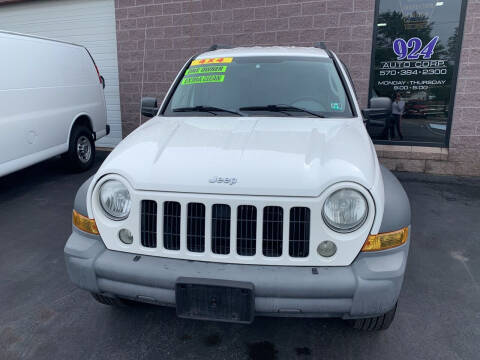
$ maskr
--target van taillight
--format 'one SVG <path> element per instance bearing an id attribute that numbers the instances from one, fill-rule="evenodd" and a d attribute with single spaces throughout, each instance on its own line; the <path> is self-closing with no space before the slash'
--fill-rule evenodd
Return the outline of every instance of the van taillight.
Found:
<path id="1" fill-rule="evenodd" d="M 99 77 L 99 82 L 103 85 L 102 77 L 101 76 L 98 68 L 92 56 L 88 50 L 88 49 L 85 48 L 85 49 L 87 52 L 94 65 L 95 69 L 97 73 L 98 79 Z"/>
<path id="2" fill-rule="evenodd" d="M 100 83 L 102 83 L 101 75 L 100 74 L 97 66 L 94 61 L 94 64 L 99 80 Z"/>

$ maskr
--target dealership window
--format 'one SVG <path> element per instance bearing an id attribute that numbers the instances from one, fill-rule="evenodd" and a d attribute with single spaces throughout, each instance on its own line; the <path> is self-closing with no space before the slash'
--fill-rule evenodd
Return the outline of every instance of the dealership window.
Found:
<path id="1" fill-rule="evenodd" d="M 384 119 L 377 119 L 368 123 L 368 131 L 376 143 L 389 143 L 432 146 L 448 146 L 453 109 L 453 105 L 466 6 L 466 0 L 377 0 L 376 4 L 370 85 L 370 97 L 388 97 L 393 100 L 392 115 Z"/>

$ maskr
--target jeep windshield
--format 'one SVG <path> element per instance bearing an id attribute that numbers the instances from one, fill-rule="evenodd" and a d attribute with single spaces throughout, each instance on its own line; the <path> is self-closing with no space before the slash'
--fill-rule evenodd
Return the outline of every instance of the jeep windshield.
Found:
<path id="1" fill-rule="evenodd" d="M 347 95 L 334 63 L 330 58 L 278 56 L 257 56 L 251 57 L 218 58 L 194 60 L 183 75 L 168 103 L 163 113 L 166 116 L 282 116 L 344 118 L 353 116 Z"/>

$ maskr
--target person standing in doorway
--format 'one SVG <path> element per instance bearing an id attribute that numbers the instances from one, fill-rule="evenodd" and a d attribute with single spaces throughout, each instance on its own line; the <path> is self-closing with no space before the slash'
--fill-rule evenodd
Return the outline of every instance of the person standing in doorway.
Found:
<path id="1" fill-rule="evenodd" d="M 394 101 L 392 104 L 392 122 L 390 126 L 389 138 L 394 139 L 395 137 L 395 128 L 401 141 L 402 139 L 403 141 L 403 136 L 401 132 L 401 119 L 403 115 L 405 107 L 405 101 L 401 101 L 401 95 L 400 93 L 396 93 Z"/>

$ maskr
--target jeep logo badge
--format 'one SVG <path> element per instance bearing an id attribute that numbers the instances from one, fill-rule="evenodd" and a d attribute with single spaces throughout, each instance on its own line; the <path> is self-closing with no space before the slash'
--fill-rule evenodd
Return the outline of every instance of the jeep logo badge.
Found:
<path id="1" fill-rule="evenodd" d="M 226 178 L 215 176 L 209 179 L 209 183 L 225 184 L 234 185 L 238 182 L 237 178 L 232 178 L 224 177 Z"/>

